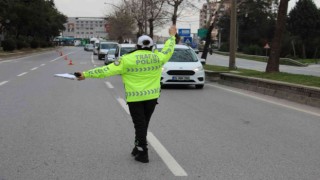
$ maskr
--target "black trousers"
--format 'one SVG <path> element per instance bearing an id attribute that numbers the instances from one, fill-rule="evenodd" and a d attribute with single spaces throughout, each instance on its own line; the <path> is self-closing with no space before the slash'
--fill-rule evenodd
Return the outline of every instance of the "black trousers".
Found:
<path id="1" fill-rule="evenodd" d="M 151 100 L 142 101 L 136 102 L 128 102 L 129 110 L 134 124 L 135 132 L 135 143 L 136 145 L 141 147 L 146 148 L 147 144 L 147 132 L 149 123 L 154 110 L 157 103 L 157 99 L 153 99 Z"/>

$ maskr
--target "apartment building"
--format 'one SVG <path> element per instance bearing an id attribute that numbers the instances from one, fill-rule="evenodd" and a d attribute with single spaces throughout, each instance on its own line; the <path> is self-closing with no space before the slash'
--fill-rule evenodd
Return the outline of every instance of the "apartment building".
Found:
<path id="1" fill-rule="evenodd" d="M 199 27 L 202 28 L 208 28 L 208 26 L 210 26 L 215 16 L 221 17 L 224 15 L 222 14 L 228 13 L 231 3 L 231 1 L 229 0 L 225 0 L 222 4 L 220 0 L 215 0 L 208 3 L 203 4 L 201 11 L 200 9 L 200 14 Z M 218 30 L 217 26 L 216 28 L 215 26 L 211 33 L 212 40 L 217 40 Z"/>
<path id="2" fill-rule="evenodd" d="M 220 18 L 224 13 L 227 13 L 229 9 L 231 4 L 230 0 L 225 0 L 222 4 L 220 0 L 215 0 L 208 3 L 203 4 L 202 8 L 200 11 L 200 17 L 199 26 L 200 28 L 204 28 L 207 27 L 208 22 L 210 19 L 209 26 L 213 19 L 214 18 L 209 16 L 214 15 L 217 13 Z M 220 5 L 220 9 L 219 7 Z M 217 12 L 218 11 L 220 12 Z"/>
<path id="3" fill-rule="evenodd" d="M 102 17 L 68 17 L 67 23 L 64 24 L 66 30 L 62 32 L 62 36 L 68 37 L 81 38 L 89 38 L 96 37 L 107 38 L 108 34 L 109 26 L 107 22 L 107 19 Z"/>

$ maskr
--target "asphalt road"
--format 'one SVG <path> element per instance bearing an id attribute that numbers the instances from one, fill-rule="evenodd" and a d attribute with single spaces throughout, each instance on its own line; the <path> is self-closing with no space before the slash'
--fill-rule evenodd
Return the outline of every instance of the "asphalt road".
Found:
<path id="1" fill-rule="evenodd" d="M 320 77 L 320 64 L 313 64 L 306 67 L 301 67 L 284 65 L 280 65 L 280 72 L 285 72 L 295 74 L 300 74 L 316 76 Z M 267 64 L 267 63 L 249 60 L 244 59 L 240 58 L 236 58 L 236 65 L 238 68 L 249 69 L 260 71 L 265 71 Z M 207 63 L 213 65 L 225 66 L 228 67 L 229 65 L 229 56 L 225 56 L 216 54 L 211 54 L 213 55 L 208 54 L 207 59 Z M 201 53 L 199 53 L 199 56 L 201 56 Z"/>
<path id="2" fill-rule="evenodd" d="M 84 52 L 83 48 L 65 47 L 62 52 L 68 56 L 68 61 L 54 51 L 23 58 L 4 61 L 0 61 L 0 180 L 138 180 L 168 180 L 181 179 L 196 180 L 317 180 L 320 176 L 320 114 L 318 109 L 213 83 L 207 83 L 202 91 L 191 87 L 171 86 L 163 89 L 159 102 L 151 122 L 148 137 L 150 163 L 144 164 L 134 161 L 130 154 L 133 147 L 134 130 L 124 99 L 123 84 L 119 76 L 102 79 L 89 79 L 80 82 L 52 76 L 57 73 L 80 71 L 103 65 L 103 61 L 99 60 L 89 52 Z M 74 65 L 68 65 L 71 59 Z"/>

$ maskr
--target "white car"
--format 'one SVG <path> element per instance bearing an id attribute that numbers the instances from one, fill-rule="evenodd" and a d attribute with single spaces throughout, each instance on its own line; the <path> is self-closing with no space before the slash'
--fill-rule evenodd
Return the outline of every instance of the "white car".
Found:
<path id="1" fill-rule="evenodd" d="M 203 66 L 206 60 L 198 58 L 195 52 L 192 48 L 185 45 L 176 45 L 172 56 L 168 62 L 164 64 L 162 70 L 161 85 L 171 84 L 180 85 L 180 84 L 185 85 L 195 85 L 196 89 L 201 89 L 204 87 L 205 79 L 205 72 Z M 157 45 L 157 49 L 160 51 L 164 45 Z"/>
<path id="2" fill-rule="evenodd" d="M 104 64 L 107 65 L 115 61 L 115 57 L 116 49 L 110 49 L 106 55 L 105 56 Z"/>

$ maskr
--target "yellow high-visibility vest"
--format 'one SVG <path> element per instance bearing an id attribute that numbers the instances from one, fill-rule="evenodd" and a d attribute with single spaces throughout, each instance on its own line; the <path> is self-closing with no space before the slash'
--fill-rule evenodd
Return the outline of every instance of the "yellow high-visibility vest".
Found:
<path id="1" fill-rule="evenodd" d="M 104 66 L 96 68 L 83 72 L 84 78 L 102 78 L 111 76 L 116 75 L 121 75 L 123 82 L 125 86 L 125 94 L 127 102 L 134 102 L 147 100 L 159 98 L 161 86 L 160 81 L 162 71 L 162 67 L 171 57 L 174 51 L 175 41 L 175 36 L 171 36 L 165 43 L 164 48 L 160 51 L 155 50 L 154 52 L 146 50 L 138 50 L 128 54 L 122 56 L 118 63 L 114 63 Z"/>

